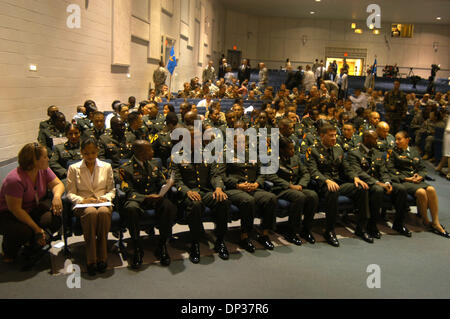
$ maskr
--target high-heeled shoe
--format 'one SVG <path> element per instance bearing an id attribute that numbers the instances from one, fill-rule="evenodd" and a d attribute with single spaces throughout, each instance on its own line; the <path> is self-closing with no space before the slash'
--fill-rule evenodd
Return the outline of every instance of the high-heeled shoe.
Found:
<path id="1" fill-rule="evenodd" d="M 450 238 L 450 234 L 444 229 L 444 232 L 441 232 L 437 229 L 432 226 L 431 227 L 431 232 L 435 233 L 436 234 L 446 238 Z M 442 229 L 443 228 L 441 224 Z"/>

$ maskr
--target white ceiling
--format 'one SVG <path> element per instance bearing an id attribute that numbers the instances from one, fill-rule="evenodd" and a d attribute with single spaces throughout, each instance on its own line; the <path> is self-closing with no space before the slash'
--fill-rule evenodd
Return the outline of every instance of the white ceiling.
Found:
<path id="1" fill-rule="evenodd" d="M 371 3 L 378 4 L 381 8 L 381 22 L 408 23 L 435 24 L 440 25 L 450 25 L 450 0 L 321 0 L 319 3 L 314 0 L 220 0 L 227 8 L 257 16 L 268 16 L 298 18 L 334 19 L 339 20 L 366 20 L 370 13 L 365 12 L 367 7 Z M 316 13 L 313 15 L 309 14 L 312 10 Z M 436 17 L 442 17 L 440 21 L 436 20 Z"/>

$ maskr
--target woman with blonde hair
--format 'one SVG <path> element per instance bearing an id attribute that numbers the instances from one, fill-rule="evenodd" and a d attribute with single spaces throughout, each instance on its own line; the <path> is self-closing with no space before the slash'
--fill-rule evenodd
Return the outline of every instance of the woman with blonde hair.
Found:
<path id="1" fill-rule="evenodd" d="M 48 242 L 49 236 L 58 230 L 61 225 L 61 219 L 62 205 L 61 196 L 64 191 L 64 185 L 49 167 L 49 160 L 46 147 L 37 143 L 29 143 L 22 148 L 18 155 L 19 166 L 8 174 L 4 180 L 0 192 L 0 232 L 3 236 L 2 246 L 3 254 L 3 262 L 12 263 L 21 247 L 26 244 L 33 248 L 45 246 Z M 53 192 L 53 200 L 45 199 L 49 189 Z"/>

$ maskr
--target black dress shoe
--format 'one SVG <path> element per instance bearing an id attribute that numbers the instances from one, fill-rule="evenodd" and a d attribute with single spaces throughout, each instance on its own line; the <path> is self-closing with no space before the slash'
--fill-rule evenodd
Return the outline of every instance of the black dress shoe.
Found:
<path id="1" fill-rule="evenodd" d="M 107 263 L 105 262 L 98 262 L 97 265 L 97 271 L 100 273 L 105 273 L 105 272 L 107 268 Z"/>
<path id="2" fill-rule="evenodd" d="M 164 244 L 160 246 L 156 249 L 155 255 L 159 261 L 160 259 L 160 264 L 163 266 L 169 266 L 171 262 L 171 259 L 168 253 L 167 249 L 166 244 Z"/>
<path id="3" fill-rule="evenodd" d="M 229 253 L 225 244 L 223 241 L 216 241 L 214 249 L 218 254 L 220 258 L 224 260 L 228 260 L 229 258 Z"/>
<path id="4" fill-rule="evenodd" d="M 87 265 L 87 270 L 89 275 L 91 276 L 95 276 L 96 274 L 96 264 L 94 263 L 95 264 L 91 264 Z"/>
<path id="5" fill-rule="evenodd" d="M 373 243 L 374 241 L 373 237 L 368 234 L 367 232 L 360 229 L 356 229 L 355 234 L 356 235 L 363 239 L 365 241 L 369 243 Z"/>
<path id="6" fill-rule="evenodd" d="M 412 235 L 411 231 L 409 231 L 406 227 L 402 225 L 398 225 L 394 224 L 392 228 L 394 230 L 407 237 L 411 237 Z"/>
<path id="7" fill-rule="evenodd" d="M 331 245 L 335 247 L 339 247 L 339 241 L 338 241 L 334 232 L 335 231 L 326 231 L 324 234 L 324 236 L 327 242 Z"/>
<path id="8" fill-rule="evenodd" d="M 284 236 L 287 241 L 294 244 L 298 246 L 301 246 L 302 244 L 302 242 L 300 238 L 298 238 L 296 234 L 292 235 L 293 234 L 287 234 Z"/>
<path id="9" fill-rule="evenodd" d="M 450 238 L 450 235 L 445 229 L 444 232 L 441 232 L 433 227 L 432 225 L 431 227 L 431 231 L 436 234 L 446 238 Z"/>
<path id="10" fill-rule="evenodd" d="M 143 259 L 144 253 L 142 249 L 139 249 L 135 250 L 132 260 L 132 262 L 131 267 L 134 269 L 139 269 L 141 266 L 143 262 Z"/>
<path id="11" fill-rule="evenodd" d="M 200 248 L 198 243 L 192 243 L 189 253 L 189 258 L 192 263 L 197 264 L 200 262 Z"/>
<path id="12" fill-rule="evenodd" d="M 246 239 L 241 239 L 240 243 L 239 241 L 239 246 L 244 249 L 248 252 L 250 253 L 254 253 L 255 252 L 255 248 L 250 239 L 248 238 L 244 238 Z"/>
<path id="13" fill-rule="evenodd" d="M 315 244 L 316 241 L 314 237 L 311 233 L 310 231 L 302 231 L 300 234 L 301 237 L 305 239 L 308 243 L 313 244 Z"/>
<path id="14" fill-rule="evenodd" d="M 270 240 L 267 235 L 260 235 L 258 233 L 257 237 L 257 240 L 265 249 L 272 250 L 274 249 L 274 245 L 273 244 Z"/>
<path id="15" fill-rule="evenodd" d="M 374 238 L 379 239 L 381 238 L 381 234 L 376 226 L 371 226 L 373 227 L 369 227 L 367 233 L 368 231 L 368 234 Z"/>

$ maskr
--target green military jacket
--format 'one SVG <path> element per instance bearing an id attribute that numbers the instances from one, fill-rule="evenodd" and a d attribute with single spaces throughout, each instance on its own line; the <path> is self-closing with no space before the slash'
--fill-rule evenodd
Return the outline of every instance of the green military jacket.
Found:
<path id="1" fill-rule="evenodd" d="M 314 124 L 316 124 L 315 123 L 311 117 L 305 117 L 301 122 L 302 130 L 304 134 L 308 133 L 317 134 L 317 129 Z"/>
<path id="2" fill-rule="evenodd" d="M 294 155 L 293 157 L 289 158 L 279 158 L 279 168 L 276 174 L 272 174 L 267 176 L 267 180 L 268 180 L 274 183 L 272 190 L 273 193 L 277 194 L 285 190 L 289 189 L 289 185 L 299 185 L 306 188 L 309 183 L 310 179 L 310 174 L 307 166 L 303 163 L 298 155 Z"/>
<path id="3" fill-rule="evenodd" d="M 52 153 L 52 149 L 54 145 L 54 138 L 63 138 L 65 137 L 65 133 L 64 131 L 60 131 L 52 124 L 47 127 L 39 130 L 38 137 L 38 139 L 39 143 L 46 146 L 49 157 Z"/>
<path id="4" fill-rule="evenodd" d="M 345 151 L 343 152 L 347 152 L 350 150 L 359 146 L 361 142 L 361 136 L 359 135 L 354 134 L 351 139 L 349 139 L 342 135 L 337 137 L 337 144 Z"/>
<path id="5" fill-rule="evenodd" d="M 87 118 L 83 118 L 77 119 L 77 124 L 79 127 L 82 133 L 86 132 L 85 131 L 90 129 L 94 127 L 93 124 L 90 119 L 86 117 Z"/>
<path id="6" fill-rule="evenodd" d="M 131 143 L 132 143 L 136 140 L 144 140 L 149 141 L 150 139 L 149 131 L 147 127 L 144 125 L 139 128 L 140 129 L 134 130 L 132 130 L 131 127 L 128 127 L 128 131 L 131 139 Z"/>
<path id="7" fill-rule="evenodd" d="M 49 166 L 52 170 L 58 177 L 59 179 L 63 179 L 67 178 L 67 171 L 68 167 L 67 166 L 69 161 L 77 161 L 82 159 L 81 154 L 80 148 L 80 144 L 73 145 L 68 142 L 56 145 L 52 154 L 49 162 Z"/>
<path id="8" fill-rule="evenodd" d="M 226 161 L 226 154 L 224 154 L 224 160 L 226 163 L 225 168 L 226 166 L 225 176 L 223 176 L 223 180 L 225 185 L 227 189 L 235 189 L 237 184 L 246 182 L 251 183 L 258 183 L 261 190 L 265 180 L 265 175 L 260 174 L 260 168 L 261 166 L 259 161 L 249 162 L 248 149 L 246 149 L 245 163 L 237 163 L 237 156 L 233 161 L 229 162 Z M 236 152 L 232 152 L 233 154 Z"/>
<path id="9" fill-rule="evenodd" d="M 392 152 L 387 156 L 390 160 L 390 165 L 389 167 L 391 176 L 393 180 L 397 179 L 398 182 L 402 182 L 406 178 L 412 177 L 416 173 L 421 176 L 425 177 L 427 173 L 426 168 L 418 150 L 414 147 L 409 147 L 405 150 L 400 150 L 399 148 L 395 147 Z"/>
<path id="10" fill-rule="evenodd" d="M 153 135 L 163 130 L 165 121 L 165 117 L 162 114 L 158 113 L 155 119 L 150 119 L 148 115 L 144 116 L 143 118 L 143 122 L 146 127 L 147 127 L 149 135 Z"/>
<path id="11" fill-rule="evenodd" d="M 52 123 L 50 119 L 43 121 L 41 121 L 39 125 L 39 129 L 45 129 L 49 127 L 51 124 L 52 126 Z"/>
<path id="12" fill-rule="evenodd" d="M 224 183 L 222 179 L 222 176 L 225 171 L 224 163 L 194 163 L 191 160 L 191 163 L 187 162 L 176 164 L 172 162 L 171 166 L 175 175 L 175 186 L 184 198 L 188 191 L 198 191 L 211 192 L 218 188 L 224 189 Z"/>
<path id="13" fill-rule="evenodd" d="M 360 146 L 349 151 L 346 160 L 348 163 L 348 177 L 352 180 L 357 177 L 371 186 L 378 182 L 387 183 L 387 182 L 391 183 L 390 175 L 385 163 L 385 159 L 383 159 L 383 153 L 376 149 L 375 148 L 371 151 L 362 144 Z"/>
<path id="14" fill-rule="evenodd" d="M 109 134 L 111 134 L 111 129 L 103 128 L 102 130 L 98 130 L 98 129 L 94 127 L 84 131 L 81 138 L 83 140 L 85 140 L 89 138 L 93 138 L 98 141 L 102 135 Z"/>
<path id="15" fill-rule="evenodd" d="M 141 204 L 145 201 L 147 195 L 154 194 L 158 194 L 163 184 L 165 184 L 166 179 L 161 170 L 155 161 L 147 161 L 147 169 L 139 164 L 136 158 L 133 155 L 129 161 L 120 166 L 119 173 L 121 184 L 120 189 L 126 193 L 127 201 L 135 201 Z"/>
<path id="16" fill-rule="evenodd" d="M 386 112 L 389 113 L 394 113 L 399 117 L 404 116 L 402 115 L 406 114 L 407 108 L 407 104 L 406 95 L 403 91 L 394 92 L 394 90 L 390 91 L 390 93 L 389 91 L 384 100 L 384 107 Z"/>
<path id="17" fill-rule="evenodd" d="M 306 154 L 310 148 L 317 147 L 321 142 L 320 138 L 318 135 L 311 133 L 307 133 L 304 137 L 303 141 L 301 142 L 300 151 L 301 154 Z"/>
<path id="18" fill-rule="evenodd" d="M 112 161 L 112 167 L 117 169 L 120 165 L 120 161 L 124 159 L 130 159 L 132 156 L 132 144 L 135 138 L 130 132 L 125 132 L 124 136 L 120 139 L 111 132 L 107 134 L 102 135 L 99 140 L 99 159 L 108 159 Z"/>
<path id="19" fill-rule="evenodd" d="M 378 138 L 377 145 L 378 146 L 376 146 L 379 151 L 386 153 L 386 152 L 390 152 L 395 146 L 395 137 L 390 134 L 388 134 L 386 138 L 387 139 L 384 139 Z"/>
<path id="20" fill-rule="evenodd" d="M 307 164 L 311 175 L 311 179 L 317 181 L 320 188 L 328 178 L 339 184 L 345 182 L 347 178 L 346 172 L 347 170 L 347 165 L 344 161 L 344 152 L 339 145 L 335 145 L 327 150 L 321 142 L 318 146 L 311 148 L 311 152 L 306 153 Z"/>
<path id="21" fill-rule="evenodd" d="M 370 123 L 369 122 L 365 122 L 360 128 L 360 130 L 361 136 L 363 132 L 368 130 L 372 130 L 376 131 L 376 127 Z"/>
<path id="22" fill-rule="evenodd" d="M 167 166 L 167 160 L 170 158 L 172 149 L 173 147 L 173 143 L 171 137 L 171 132 L 168 131 L 164 129 L 158 133 L 153 136 L 150 141 L 151 141 L 153 147 L 154 153 L 154 157 L 159 158 L 163 161 L 162 162 L 163 166 Z"/>

